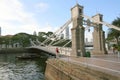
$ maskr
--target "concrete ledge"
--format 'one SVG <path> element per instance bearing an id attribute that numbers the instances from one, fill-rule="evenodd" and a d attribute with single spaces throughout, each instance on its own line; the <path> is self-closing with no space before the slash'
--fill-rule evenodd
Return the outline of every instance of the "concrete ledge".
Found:
<path id="1" fill-rule="evenodd" d="M 70 63 L 57 59 L 50 59 L 47 61 L 47 65 L 45 73 L 46 80 L 120 80 L 120 77 L 112 76 L 114 75 L 107 74 L 103 72 L 96 70 L 93 69 L 82 65 L 78 65 L 76 64 Z"/>

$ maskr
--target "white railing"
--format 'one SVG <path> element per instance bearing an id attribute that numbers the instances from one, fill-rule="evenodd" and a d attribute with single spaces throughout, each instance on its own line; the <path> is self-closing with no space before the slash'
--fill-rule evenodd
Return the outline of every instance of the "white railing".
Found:
<path id="1" fill-rule="evenodd" d="M 52 46 L 44 46 L 46 47 L 42 46 L 32 46 L 32 48 L 35 48 L 40 49 L 44 51 L 49 52 L 56 55 L 57 54 L 56 49 L 57 48 L 58 48 L 59 54 L 63 55 L 70 56 L 70 54 L 72 50 L 71 48 L 65 47 Z"/>
<path id="2" fill-rule="evenodd" d="M 57 47 L 59 51 L 59 54 L 70 56 L 70 54 L 72 50 L 71 48 L 65 47 L 53 46 L 47 46 L 46 49 L 48 49 L 50 51 L 57 53 L 56 50 Z"/>

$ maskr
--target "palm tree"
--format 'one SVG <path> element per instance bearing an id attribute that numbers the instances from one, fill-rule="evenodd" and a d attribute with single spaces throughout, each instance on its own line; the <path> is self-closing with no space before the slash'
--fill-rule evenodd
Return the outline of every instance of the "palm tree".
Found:
<path id="1" fill-rule="evenodd" d="M 117 29 L 110 28 L 108 32 L 108 36 L 107 40 L 111 40 L 115 39 L 117 44 L 120 45 L 120 40 L 119 42 L 120 35 L 120 31 L 116 30 Z M 114 25 L 120 28 L 120 17 L 116 17 L 118 18 L 116 19 L 112 22 L 112 25 Z"/>

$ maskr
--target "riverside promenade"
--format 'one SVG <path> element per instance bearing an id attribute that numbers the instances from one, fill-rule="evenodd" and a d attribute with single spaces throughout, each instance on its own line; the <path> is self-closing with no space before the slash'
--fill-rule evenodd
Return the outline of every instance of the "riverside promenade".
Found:
<path id="1" fill-rule="evenodd" d="M 105 56 L 102 55 L 100 56 L 93 56 L 90 58 L 81 57 L 77 58 L 73 57 L 69 57 L 69 59 L 67 58 L 61 58 L 61 60 L 65 60 L 65 61 L 73 63 L 78 65 L 82 65 L 86 67 L 88 67 L 92 69 L 96 70 L 109 74 L 116 76 L 118 76 L 119 78 L 120 74 L 120 57 L 119 57 L 116 55 L 103 55 Z"/>
<path id="2" fill-rule="evenodd" d="M 69 57 L 64 57 L 56 59 L 51 59 L 47 61 L 46 77 L 51 79 L 49 79 L 45 79 L 48 80 L 52 79 L 50 80 L 120 80 L 120 57 L 117 56 L 117 54 L 108 53 L 107 55 L 93 55 L 89 58 L 85 57 L 73 57 L 67 56 Z"/>

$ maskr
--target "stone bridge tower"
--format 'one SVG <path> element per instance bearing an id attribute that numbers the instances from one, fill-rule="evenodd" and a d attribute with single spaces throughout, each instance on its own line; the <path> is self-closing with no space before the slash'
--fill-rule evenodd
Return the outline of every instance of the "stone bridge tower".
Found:
<path id="1" fill-rule="evenodd" d="M 105 38 L 104 31 L 102 29 L 102 24 L 98 24 L 94 27 L 93 38 L 93 47 L 94 45 L 93 54 L 95 55 L 99 55 L 108 53 L 107 52 L 105 46 Z M 103 15 L 99 14 L 96 15 L 92 17 L 94 19 L 92 20 L 96 20 L 93 22 L 102 22 Z"/>
<path id="2" fill-rule="evenodd" d="M 71 9 L 71 15 L 73 23 L 73 26 L 71 30 L 72 34 L 72 51 L 71 56 L 77 56 L 75 57 L 80 56 L 85 56 L 85 51 L 84 36 L 84 32 L 83 21 L 83 17 L 79 15 L 82 15 L 83 13 L 83 6 L 81 6 L 78 4 L 77 4 L 72 8 Z"/>

